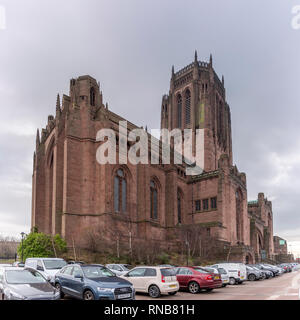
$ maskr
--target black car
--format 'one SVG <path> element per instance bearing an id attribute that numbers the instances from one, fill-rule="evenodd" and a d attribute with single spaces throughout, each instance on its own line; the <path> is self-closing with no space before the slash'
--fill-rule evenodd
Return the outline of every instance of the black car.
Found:
<path id="1" fill-rule="evenodd" d="M 56 300 L 60 299 L 60 295 L 59 291 L 52 286 L 43 276 L 43 275 L 34 269 L 17 267 L 4 267 L 0 269 L 0 300 Z"/>
<path id="2" fill-rule="evenodd" d="M 279 274 L 279 270 L 275 268 L 272 267 L 272 266 L 261 264 L 257 264 L 254 266 L 256 266 L 261 270 L 266 270 L 271 272 L 272 273 L 272 277 L 274 277 L 278 275 Z"/>

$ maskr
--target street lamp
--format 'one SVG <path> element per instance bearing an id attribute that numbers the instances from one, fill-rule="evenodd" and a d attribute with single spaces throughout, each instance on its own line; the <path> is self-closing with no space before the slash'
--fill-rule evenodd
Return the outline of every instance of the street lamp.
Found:
<path id="1" fill-rule="evenodd" d="M 21 232 L 22 241 L 21 254 L 21 261 L 23 264 L 23 241 L 25 234 L 24 232 Z"/>

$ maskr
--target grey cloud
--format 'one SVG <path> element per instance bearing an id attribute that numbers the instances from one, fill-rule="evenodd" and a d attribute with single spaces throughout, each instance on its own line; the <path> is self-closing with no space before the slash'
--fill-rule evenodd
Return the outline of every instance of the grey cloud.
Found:
<path id="1" fill-rule="evenodd" d="M 0 32 L 0 106 L 1 110 L 0 127 L 0 176 L 1 182 L 0 233 L 20 227 L 20 222 L 30 226 L 30 195 L 27 185 L 31 183 L 32 155 L 34 150 L 35 132 L 34 128 L 45 126 L 48 114 L 55 113 L 56 92 L 68 94 L 69 79 L 84 74 L 90 74 L 100 81 L 104 96 L 111 109 L 138 125 L 159 128 L 161 95 L 168 91 L 172 63 L 178 69 L 191 62 L 195 48 L 201 60 L 208 60 L 209 54 L 213 53 L 215 71 L 220 75 L 224 74 L 228 102 L 231 106 L 233 133 L 234 159 L 240 170 L 247 172 L 248 194 L 253 199 L 261 191 L 274 199 L 275 229 L 278 233 L 296 229 L 299 224 L 297 210 L 299 196 L 293 182 L 289 185 L 269 185 L 278 170 L 276 163 L 269 162 L 273 152 L 283 158 L 294 157 L 298 152 L 300 107 L 299 72 L 300 33 L 290 28 L 291 10 L 296 1 L 227 0 L 149 1 L 47 0 L 41 1 L 1 0 L 7 11 L 7 30 Z M 23 136 L 10 131 L 5 133 L 8 124 L 13 124 L 15 130 L 29 128 Z M 291 179 L 298 180 L 300 176 L 297 163 L 293 163 Z"/>

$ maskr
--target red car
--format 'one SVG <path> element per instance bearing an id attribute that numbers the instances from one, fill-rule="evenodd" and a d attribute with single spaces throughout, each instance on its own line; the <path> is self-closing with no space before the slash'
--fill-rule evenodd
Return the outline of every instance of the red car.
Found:
<path id="1" fill-rule="evenodd" d="M 177 280 L 179 283 L 180 289 L 188 289 L 190 293 L 195 294 L 199 292 L 203 289 L 208 292 L 212 291 L 213 289 L 218 288 L 222 286 L 222 281 L 219 275 L 219 279 L 213 274 L 199 267 L 178 267 L 176 274 Z"/>

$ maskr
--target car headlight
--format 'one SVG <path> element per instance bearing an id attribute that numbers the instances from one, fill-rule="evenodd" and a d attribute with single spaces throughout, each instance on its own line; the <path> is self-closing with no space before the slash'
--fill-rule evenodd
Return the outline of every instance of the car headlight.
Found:
<path id="1" fill-rule="evenodd" d="M 114 292 L 115 289 L 113 288 L 107 288 L 97 287 L 97 290 L 100 292 Z"/>
<path id="2" fill-rule="evenodd" d="M 12 291 L 10 291 L 10 299 L 15 300 L 13 299 L 21 300 L 25 300 L 26 298 L 26 297 L 16 292 Z"/>

